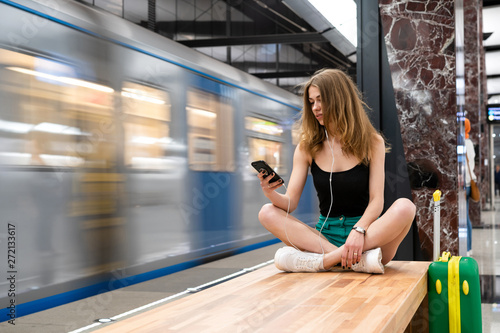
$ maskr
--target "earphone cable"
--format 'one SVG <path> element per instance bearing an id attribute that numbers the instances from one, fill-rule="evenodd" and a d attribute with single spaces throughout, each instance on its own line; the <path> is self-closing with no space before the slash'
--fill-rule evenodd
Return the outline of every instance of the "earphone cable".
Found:
<path id="1" fill-rule="evenodd" d="M 332 179 L 334 162 L 333 145 L 333 141 L 331 145 L 326 130 L 325 131 L 326 135 L 328 144 L 331 152 L 332 158 L 332 162 L 330 170 L 329 183 L 330 194 L 331 200 L 330 206 L 326 217 L 319 231 L 318 236 L 318 241 L 320 245 L 323 254 L 325 254 L 324 248 L 323 248 L 321 240 L 321 234 L 325 224 L 330 215 L 333 204 L 333 196 Z M 286 215 L 284 221 L 284 226 L 285 234 L 289 243 L 297 250 L 302 251 L 298 247 L 293 244 L 288 235 L 287 230 L 287 219 L 290 211 L 291 201 L 290 196 L 286 193 L 287 191 L 286 185 L 283 182 L 283 185 L 286 191 L 285 195 L 288 199 L 288 205 Z"/>
<path id="2" fill-rule="evenodd" d="M 321 228 L 320 229 L 318 235 L 318 241 L 322 250 L 322 254 L 326 253 L 325 252 L 321 241 L 321 234 L 323 229 L 326 222 L 329 217 L 333 204 L 333 197 L 332 180 L 333 168 L 334 164 L 333 143 L 333 141 L 331 145 L 330 143 L 327 131 L 325 128 L 325 132 L 328 144 L 331 152 L 332 158 L 332 162 L 330 170 L 329 183 L 331 201 L 329 209 Z"/>
<path id="3" fill-rule="evenodd" d="M 288 199 L 288 206 L 286 214 L 284 221 L 284 226 L 285 234 L 289 243 L 296 249 L 299 251 L 301 251 L 298 247 L 294 245 L 292 241 L 290 239 L 287 232 L 287 219 L 290 211 L 291 201 L 290 197 L 287 193 L 286 194 L 287 190 L 286 186 L 283 181 L 283 185 L 285 189 L 286 190 L 285 195 Z"/>

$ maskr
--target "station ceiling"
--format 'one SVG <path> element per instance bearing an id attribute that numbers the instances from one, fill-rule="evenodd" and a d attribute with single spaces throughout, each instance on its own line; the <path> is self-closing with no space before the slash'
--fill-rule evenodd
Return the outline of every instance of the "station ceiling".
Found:
<path id="1" fill-rule="evenodd" d="M 210 21 L 199 20 L 188 22 L 158 22 L 156 28 L 159 32 L 187 46 L 208 54 L 233 66 L 291 91 L 296 90 L 299 83 L 304 81 L 316 71 L 323 68 L 340 68 L 355 77 L 356 73 L 356 48 L 351 44 L 307 1 L 301 0 L 221 0 L 211 2 L 212 9 L 205 8 L 205 12 L 216 12 L 214 6 L 225 9 L 224 20 L 212 17 Z M 248 52 L 259 53 L 264 50 L 270 57 L 257 57 L 255 61 L 241 60 L 246 57 L 237 57 L 233 55 Z M 284 55 L 293 52 L 293 56 Z M 199 10 L 200 19 L 203 13 Z"/>
<path id="2" fill-rule="evenodd" d="M 178 39 L 179 42 L 202 51 L 211 47 L 228 47 L 239 47 L 251 45 L 261 47 L 266 46 L 269 51 L 272 45 L 287 45 L 303 55 L 304 59 L 300 62 L 279 60 L 278 56 L 267 61 L 259 59 L 258 63 L 248 66 L 237 61 L 232 63 L 229 56 L 218 55 L 221 60 L 261 78 L 272 82 L 286 89 L 293 91 L 296 83 L 302 82 L 317 70 L 326 67 L 343 69 L 356 78 L 356 48 L 342 37 L 334 27 L 306 0 L 220 0 L 210 2 L 216 6 L 225 3 L 233 14 L 230 25 L 226 21 L 198 22 L 193 25 L 187 25 L 177 22 L 177 26 L 189 27 L 193 30 L 177 31 L 198 36 L 189 40 Z M 500 20 L 500 0 L 483 0 L 483 26 L 488 94 L 484 98 L 490 103 L 500 103 Z M 209 37 L 196 34 L 200 31 L 218 31 L 218 37 Z"/>
<path id="3" fill-rule="evenodd" d="M 351 44 L 307 0 L 74 0 L 99 7 L 145 27 L 251 74 L 294 92 L 298 84 L 304 81 L 317 70 L 325 67 L 342 69 L 356 78 L 356 47 Z M 486 65 L 487 87 L 487 96 L 482 96 L 490 103 L 500 103 L 500 19 L 500 0 L 483 0 L 483 35 Z"/>

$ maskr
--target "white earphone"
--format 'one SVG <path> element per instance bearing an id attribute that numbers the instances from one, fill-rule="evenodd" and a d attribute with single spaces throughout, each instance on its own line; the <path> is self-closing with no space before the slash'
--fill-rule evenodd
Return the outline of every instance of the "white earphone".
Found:
<path id="1" fill-rule="evenodd" d="M 331 152 L 332 158 L 332 162 L 330 170 L 329 183 L 331 201 L 328 213 L 327 214 L 321 228 L 320 228 L 318 236 L 318 240 L 323 254 L 325 253 L 322 245 L 320 236 L 322 232 L 324 226 L 326 222 L 329 217 L 333 204 L 333 199 L 332 178 L 334 162 L 333 143 L 333 141 L 331 145 L 330 143 L 328 133 L 325 127 L 326 140 L 329 146 Z"/>

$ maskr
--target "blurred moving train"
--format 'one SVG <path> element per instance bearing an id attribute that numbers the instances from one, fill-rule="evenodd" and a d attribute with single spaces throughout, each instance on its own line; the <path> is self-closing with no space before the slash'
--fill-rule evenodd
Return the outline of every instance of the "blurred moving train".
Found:
<path id="1" fill-rule="evenodd" d="M 257 217 L 259 209 L 266 201 L 250 161 L 265 159 L 287 182 L 294 148 L 293 127 L 300 110 L 301 98 L 120 18 L 72 1 L 0 1 L 0 193 L 0 268 L 0 321 L 9 320 L 9 306 L 15 301 L 17 317 L 107 290 L 132 284 L 192 266 L 217 257 L 257 248 L 277 241 L 260 224 Z M 301 202 L 294 215 L 312 224 L 317 219 L 317 205 L 312 183 L 309 178 Z"/>

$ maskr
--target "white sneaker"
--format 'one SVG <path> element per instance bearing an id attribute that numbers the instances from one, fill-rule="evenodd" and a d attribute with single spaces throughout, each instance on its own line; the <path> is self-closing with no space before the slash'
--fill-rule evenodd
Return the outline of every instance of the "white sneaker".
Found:
<path id="1" fill-rule="evenodd" d="M 303 252 L 298 250 L 293 247 L 286 246 L 288 247 L 279 248 L 275 255 L 275 266 L 279 269 L 288 272 L 316 272 L 323 271 L 323 254 L 314 253 L 308 252 Z"/>
<path id="2" fill-rule="evenodd" d="M 369 250 L 363 253 L 360 261 L 357 263 L 351 266 L 352 270 L 358 272 L 372 273 L 383 274 L 384 272 L 384 266 L 381 261 L 382 257 L 382 253 L 380 247 L 375 249 Z"/>

